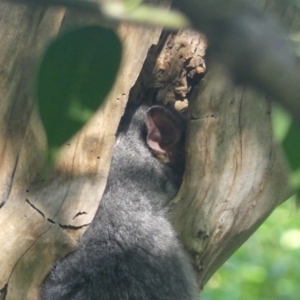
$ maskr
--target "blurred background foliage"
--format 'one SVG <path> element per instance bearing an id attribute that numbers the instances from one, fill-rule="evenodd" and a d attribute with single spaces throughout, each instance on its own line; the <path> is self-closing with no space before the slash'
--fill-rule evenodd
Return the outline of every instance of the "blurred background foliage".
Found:
<path id="1" fill-rule="evenodd" d="M 293 122 L 289 114 L 279 107 L 275 106 L 273 112 L 273 124 L 275 140 L 283 145 L 292 170 L 292 174 L 291 179 L 295 189 L 298 193 L 298 198 L 294 196 L 278 207 L 253 235 L 218 271 L 205 286 L 201 299 L 206 300 L 219 299 L 242 300 L 296 300 L 300 299 L 300 222 L 299 201 L 300 179 L 300 149 L 296 144 L 300 142 L 300 133 L 299 124 Z"/>
<path id="2" fill-rule="evenodd" d="M 290 199 L 276 209 L 273 213 L 244 245 L 225 263 L 211 279 L 204 289 L 201 299 L 204 300 L 222 299 L 239 300 L 296 300 L 300 299 L 300 223 L 299 212 L 296 208 L 295 202 Z"/>

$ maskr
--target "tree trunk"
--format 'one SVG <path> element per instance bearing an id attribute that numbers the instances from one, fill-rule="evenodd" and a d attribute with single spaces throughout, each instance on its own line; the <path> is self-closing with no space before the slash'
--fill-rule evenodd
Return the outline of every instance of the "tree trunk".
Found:
<path id="1" fill-rule="evenodd" d="M 202 79 L 206 69 L 204 59 L 206 45 L 204 36 L 191 31 L 182 31 L 177 34 L 164 32 L 159 28 L 149 28 L 123 24 L 118 27 L 117 31 L 123 42 L 124 49 L 122 66 L 114 86 L 105 103 L 86 126 L 63 147 L 52 178 L 43 178 L 42 169 L 47 145 L 45 135 L 33 97 L 32 84 L 33 72 L 40 56 L 48 43 L 59 31 L 80 23 L 97 23 L 98 16 L 66 9 L 15 4 L 0 0 L 0 35 L 1 39 L 0 54 L 0 156 L 1 162 L 0 185 L 0 244 L 0 299 L 38 299 L 40 286 L 56 260 L 76 248 L 81 236 L 93 218 L 101 199 L 105 186 L 118 124 L 128 100 L 137 102 L 141 100 L 168 103 L 184 111 L 188 104 L 189 129 L 187 149 L 187 163 L 182 188 L 172 204 L 174 225 L 191 255 L 198 272 L 200 286 L 204 285 L 211 276 L 229 257 L 258 227 L 278 204 L 287 199 L 291 192 L 288 183 L 288 170 L 280 150 L 273 141 L 270 118 L 271 107 L 259 94 L 248 88 L 235 88 L 220 69 L 213 70 Z"/>

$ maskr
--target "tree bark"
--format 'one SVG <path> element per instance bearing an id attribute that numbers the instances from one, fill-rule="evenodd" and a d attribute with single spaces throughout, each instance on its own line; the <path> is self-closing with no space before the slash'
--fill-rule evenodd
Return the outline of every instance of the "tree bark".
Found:
<path id="1" fill-rule="evenodd" d="M 183 110 L 188 106 L 189 128 L 187 151 L 187 164 L 182 188 L 172 204 L 174 226 L 191 254 L 198 272 L 200 285 L 203 286 L 220 265 L 251 235 L 276 206 L 285 200 L 291 193 L 288 183 L 288 169 L 278 146 L 273 142 L 270 119 L 270 106 L 259 94 L 248 88 L 235 88 L 221 70 L 212 71 L 200 82 L 206 69 L 204 58 L 206 45 L 204 36 L 194 32 L 164 33 L 159 41 L 161 29 L 121 24 L 117 30 L 123 42 L 124 50 L 122 66 L 114 87 L 104 104 L 89 123 L 63 147 L 52 178 L 42 178 L 43 161 L 47 145 L 43 129 L 33 97 L 32 86 L 33 71 L 45 46 L 58 32 L 79 23 L 97 23 L 98 16 L 61 8 L 54 8 L 15 4 L 0 0 L 0 35 L 1 39 L 0 54 L 0 156 L 1 162 L 0 185 L 1 189 L 0 230 L 0 299 L 38 299 L 40 286 L 55 261 L 76 248 L 82 235 L 93 218 L 101 199 L 105 186 L 118 124 L 128 100 L 137 102 L 141 99 L 151 101 L 156 97 L 157 101 L 171 104 Z M 200 81 L 197 85 L 189 99 L 193 86 Z"/>
<path id="2" fill-rule="evenodd" d="M 280 148 L 273 140 L 271 124 L 271 105 L 260 94 L 249 88 L 235 87 L 219 72 L 209 73 L 194 92 L 189 113 L 190 122 L 188 142 L 186 170 L 182 187 L 174 202 L 174 225 L 194 259 L 194 263 L 197 268 L 200 286 L 204 286 L 218 268 L 245 242 L 270 214 L 274 209 L 291 195 L 288 177 L 288 168 Z"/>
<path id="3" fill-rule="evenodd" d="M 127 102 L 130 90 L 137 78 L 150 46 L 158 41 L 161 29 L 139 27 L 123 24 L 117 30 L 123 42 L 124 49 L 122 66 L 114 87 L 105 103 L 86 126 L 64 146 L 57 164 L 55 173 L 51 179 L 42 179 L 41 174 L 46 146 L 45 135 L 32 96 L 31 83 L 34 69 L 45 46 L 60 30 L 75 24 L 97 22 L 99 16 L 71 11 L 60 8 L 39 7 L 13 4 L 1 0 L 0 5 L 1 16 L 0 23 L 1 49 L 0 54 L 1 76 L 1 177 L 1 200 L 0 221 L 1 225 L 0 240 L 1 245 L 0 264 L 0 299 L 38 299 L 40 286 L 56 260 L 76 248 L 82 234 L 92 220 L 101 199 L 105 186 L 118 124 Z"/>
<path id="4" fill-rule="evenodd" d="M 194 26 L 208 37 L 212 57 L 225 65 L 230 72 L 232 77 L 243 83 L 250 84 L 261 90 L 269 96 L 272 100 L 280 102 L 300 124 L 300 108 L 298 96 L 300 93 L 300 74 L 298 64 L 298 58 L 291 44 L 288 40 L 281 27 L 271 18 L 267 15 L 264 15 L 252 1 L 244 0 L 207 0 L 199 1 L 189 0 L 185 1 L 177 0 L 173 0 L 174 4 L 178 6 L 190 19 Z M 275 3 L 280 3 L 276 0 L 256 0 L 265 9 L 276 9 Z M 297 10 L 295 10 L 295 14 L 293 19 L 298 20 Z M 290 25 L 296 27 L 295 22 L 289 22 L 286 26 Z M 282 8 L 290 8 L 287 2 Z"/>

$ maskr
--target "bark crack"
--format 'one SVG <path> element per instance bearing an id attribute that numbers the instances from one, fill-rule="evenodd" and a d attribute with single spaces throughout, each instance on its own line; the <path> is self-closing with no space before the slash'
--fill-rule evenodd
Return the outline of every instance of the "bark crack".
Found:
<path id="1" fill-rule="evenodd" d="M 84 224 L 77 226 L 71 225 L 67 225 L 59 223 L 58 222 L 59 227 L 63 229 L 76 230 L 78 230 L 82 228 L 86 227 L 90 225 L 90 223 Z M 29 199 L 26 199 L 26 203 L 28 204 L 35 210 L 44 218 L 50 223 L 52 224 L 56 224 L 56 223 L 53 219 L 47 218 L 46 219 L 45 214 L 28 200 Z M 85 212 L 79 212 L 74 216 L 73 220 L 74 219 L 78 216 L 85 214 L 88 214 Z M 1 297 L 0 300 L 2 300 Z"/>
<path id="2" fill-rule="evenodd" d="M 73 220 L 79 216 L 86 214 L 88 213 L 84 211 L 82 212 L 78 212 L 73 218 Z"/>
<path id="3" fill-rule="evenodd" d="M 42 215 L 43 218 L 45 218 L 45 214 L 35 206 L 27 199 L 26 198 L 26 203 L 27 203 L 35 210 L 41 215 Z"/>
<path id="4" fill-rule="evenodd" d="M 68 225 L 64 225 L 59 223 L 59 225 L 62 229 L 77 230 L 78 230 L 85 227 L 89 226 L 91 223 L 84 224 L 79 226 Z"/>

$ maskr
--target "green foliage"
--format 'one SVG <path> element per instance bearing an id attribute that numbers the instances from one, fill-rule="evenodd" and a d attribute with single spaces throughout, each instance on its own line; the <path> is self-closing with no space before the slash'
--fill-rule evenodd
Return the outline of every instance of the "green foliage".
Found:
<path id="1" fill-rule="evenodd" d="M 190 23 L 186 17 L 182 14 L 176 11 L 170 11 L 166 8 L 151 6 L 146 4 L 142 4 L 138 5 L 138 0 L 136 0 L 137 2 L 130 0 L 125 1 L 119 0 L 121 1 L 104 1 L 100 8 L 102 13 L 106 18 L 119 21 L 128 21 L 136 23 L 146 24 L 151 25 L 162 26 L 166 28 L 175 29 L 179 29 L 189 27 Z"/>
<path id="2" fill-rule="evenodd" d="M 291 184 L 295 191 L 297 196 L 298 205 L 300 200 L 300 128 L 299 124 L 295 121 L 293 121 L 291 116 L 285 111 L 281 108 L 275 105 L 273 115 L 273 121 L 274 135 L 276 140 L 281 143 L 285 151 L 285 153 L 292 171 L 290 180 Z"/>
<path id="3" fill-rule="evenodd" d="M 202 300 L 228 299 L 233 300 L 298 300 L 300 293 L 300 229 L 300 222 L 299 213 L 295 208 L 295 201 L 288 201 L 276 209 L 266 222 L 262 224 L 258 231 L 237 251 L 211 279 L 206 286 L 202 295 Z"/>
<path id="4" fill-rule="evenodd" d="M 105 98 L 114 83 L 121 59 L 121 44 L 117 36 L 112 30 L 103 28 L 98 26 L 87 26 L 71 31 L 60 36 L 50 44 L 41 62 L 37 78 L 37 96 L 41 117 L 47 134 L 50 154 L 53 154 L 56 150 L 82 127 L 99 107 Z"/>
<path id="5" fill-rule="evenodd" d="M 123 21 L 128 21 L 136 23 L 154 25 L 162 26 L 167 28 L 176 29 L 187 28 L 191 24 L 186 17 L 181 13 L 177 11 L 171 10 L 166 7 L 161 7 L 147 4 L 142 0 L 100 0 L 30 0 L 39 4 L 56 5 L 60 5 L 69 7 L 73 7 L 86 10 L 99 11 L 103 17 L 113 23 Z M 22 2 L 24 0 L 14 0 Z"/>
<path id="6" fill-rule="evenodd" d="M 292 186 L 295 188 L 297 195 L 297 201 L 299 204 L 300 198 L 300 131 L 299 124 L 294 121 L 293 121 L 287 134 L 283 142 L 283 146 L 285 150 L 286 155 L 288 159 L 292 170 L 291 179 Z"/>

